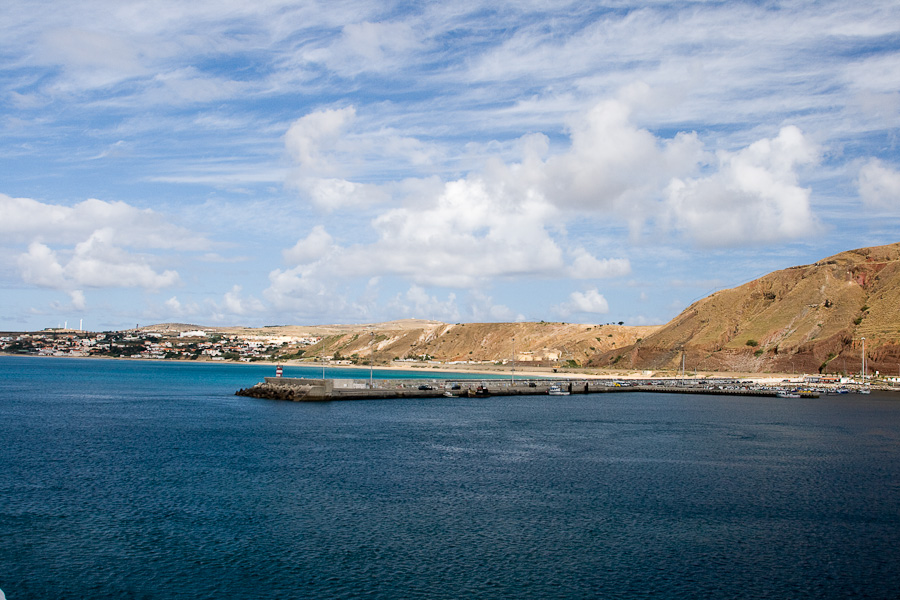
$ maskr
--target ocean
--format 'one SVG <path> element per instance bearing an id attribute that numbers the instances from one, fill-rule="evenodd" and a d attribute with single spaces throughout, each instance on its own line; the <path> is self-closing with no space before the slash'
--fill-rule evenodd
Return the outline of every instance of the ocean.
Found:
<path id="1" fill-rule="evenodd" d="M 663 598 L 898 598 L 900 586 L 900 394 L 791 399 L 645 393 L 293 403 L 237 397 L 233 393 L 273 374 L 273 366 L 0 357 L 0 587 L 8 600 L 126 598 L 130 599 Z M 287 367 L 285 376 L 321 376 L 321 369 Z M 367 378 L 368 371 L 334 372 L 330 376 Z"/>

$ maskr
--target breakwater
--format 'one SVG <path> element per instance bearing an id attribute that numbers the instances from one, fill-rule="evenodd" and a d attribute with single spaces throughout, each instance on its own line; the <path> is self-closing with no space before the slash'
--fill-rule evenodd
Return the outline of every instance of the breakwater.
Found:
<path id="1" fill-rule="evenodd" d="M 792 390 L 749 385 L 707 384 L 656 381 L 636 384 L 626 384 L 604 380 L 547 379 L 529 380 L 448 380 L 425 379 L 383 380 L 322 379 L 275 377 L 266 377 L 264 381 L 235 393 L 240 396 L 293 401 L 329 401 L 410 398 L 510 396 L 521 395 L 556 395 L 633 392 L 648 391 L 653 392 L 775 397 L 792 392 L 795 397 L 819 397 L 819 392 L 810 390 Z"/>

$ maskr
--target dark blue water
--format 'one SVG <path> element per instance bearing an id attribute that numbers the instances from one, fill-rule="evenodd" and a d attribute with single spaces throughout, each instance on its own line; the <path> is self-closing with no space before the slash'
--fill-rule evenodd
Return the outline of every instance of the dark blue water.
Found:
<path id="1" fill-rule="evenodd" d="M 846 396 L 796 400 L 635 393 L 561 397 L 455 398 L 302 404 L 234 397 L 233 392 L 271 374 L 271 367 L 0 357 L 0 586 L 9 600 L 89 598 L 181 599 L 260 598 L 898 598 L 900 582 L 900 396 Z"/>

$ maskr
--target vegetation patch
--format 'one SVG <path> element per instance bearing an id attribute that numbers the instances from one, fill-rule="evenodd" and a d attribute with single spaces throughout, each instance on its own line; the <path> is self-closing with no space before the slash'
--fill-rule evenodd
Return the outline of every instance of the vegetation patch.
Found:
<path id="1" fill-rule="evenodd" d="M 836 353 L 830 353 L 826 358 L 824 362 L 818 367 L 818 372 L 821 373 L 825 372 L 828 364 L 831 361 L 836 357 Z"/>

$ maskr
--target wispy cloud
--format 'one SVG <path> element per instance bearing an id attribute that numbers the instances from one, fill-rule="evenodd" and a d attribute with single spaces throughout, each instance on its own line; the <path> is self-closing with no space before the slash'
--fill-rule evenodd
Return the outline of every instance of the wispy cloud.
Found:
<path id="1" fill-rule="evenodd" d="M 632 304 L 617 283 L 625 276 L 647 281 L 716 279 L 719 262 L 751 252 L 812 260 L 854 245 L 890 242 L 897 195 L 896 130 L 900 127 L 899 6 L 890 0 L 854 3 L 733 3 L 480 1 L 415 5 L 364 0 L 223 2 L 52 2 L 38 11 L 28 2 L 11 0 L 0 19 L 0 95 L 5 99 L 1 133 L 5 189 L 0 189 L 1 274 L 8 289 L 55 290 L 67 298 L 48 297 L 35 313 L 31 295 L 14 301 L 19 322 L 50 307 L 91 307 L 91 289 L 135 290 L 128 303 L 192 317 L 331 321 L 408 316 L 507 319 L 563 308 L 586 316 L 606 302 L 610 314 L 628 313 Z M 671 316 L 670 298 L 649 288 L 640 314 Z M 701 263 L 706 273 L 672 272 L 645 257 L 677 254 L 678 264 Z"/>

